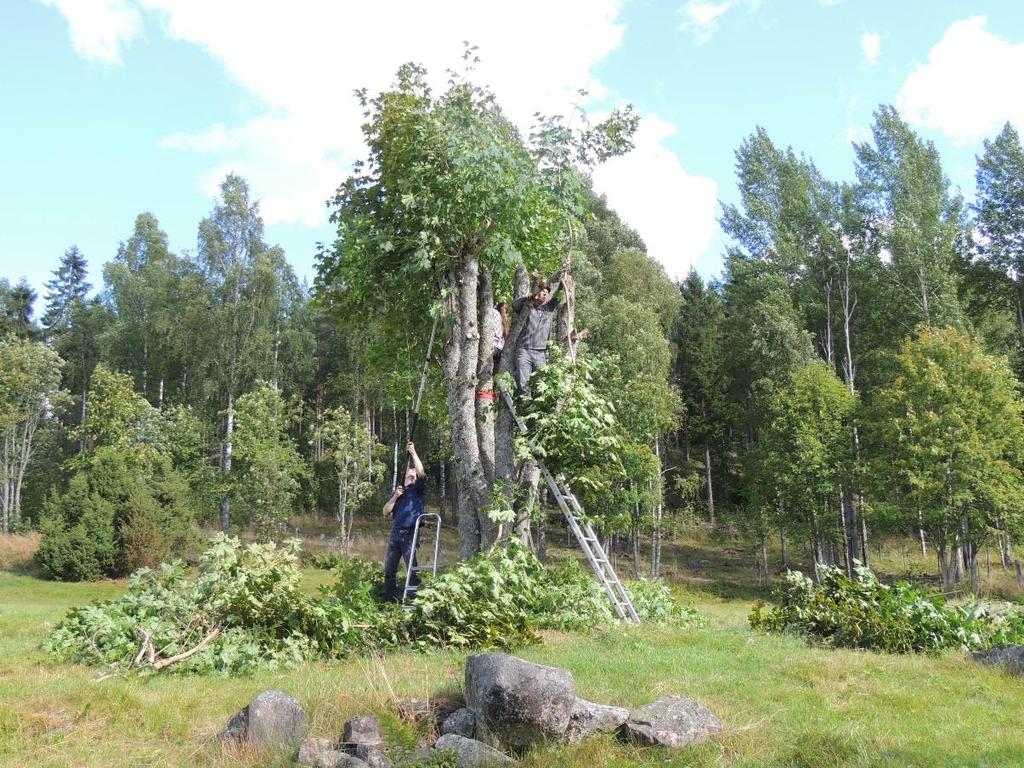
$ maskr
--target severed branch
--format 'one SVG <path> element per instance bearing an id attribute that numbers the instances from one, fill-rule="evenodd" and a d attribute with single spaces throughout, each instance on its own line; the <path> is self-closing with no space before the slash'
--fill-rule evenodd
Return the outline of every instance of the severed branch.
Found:
<path id="1" fill-rule="evenodd" d="M 188 658 L 202 650 L 220 634 L 221 628 L 217 627 L 193 648 L 166 659 L 162 659 L 154 662 L 151 657 L 151 663 L 155 671 L 158 671 Z M 149 647 L 152 648 L 151 642 Z"/>

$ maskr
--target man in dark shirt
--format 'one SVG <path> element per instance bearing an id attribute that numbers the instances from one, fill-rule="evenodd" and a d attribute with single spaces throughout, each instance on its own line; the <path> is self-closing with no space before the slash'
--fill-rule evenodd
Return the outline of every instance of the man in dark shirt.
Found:
<path id="1" fill-rule="evenodd" d="M 413 464 L 406 472 L 403 483 L 397 486 L 393 494 L 383 507 L 384 516 L 393 515 L 393 526 L 389 537 L 384 567 L 385 573 L 385 600 L 392 603 L 398 600 L 396 578 L 399 561 L 404 558 L 407 569 L 415 568 L 415 553 L 413 549 L 413 535 L 416 521 L 424 512 L 426 477 L 423 465 L 417 454 L 413 443 L 409 442 L 406 448 Z M 418 584 L 418 579 L 414 572 L 410 578 L 410 584 Z"/>
<path id="2" fill-rule="evenodd" d="M 528 391 L 529 378 L 534 372 L 547 364 L 547 347 L 553 320 L 561 301 L 557 296 L 561 285 L 560 272 L 558 281 L 552 289 L 546 281 L 537 281 L 532 294 L 517 298 L 513 303 L 513 309 L 518 313 L 529 300 L 528 316 L 517 338 L 516 357 L 514 363 L 514 374 L 517 392 L 521 394 Z"/>

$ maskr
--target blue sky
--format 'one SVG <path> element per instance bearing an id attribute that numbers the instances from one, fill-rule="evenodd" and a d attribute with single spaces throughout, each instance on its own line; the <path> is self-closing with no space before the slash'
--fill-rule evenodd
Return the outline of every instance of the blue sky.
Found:
<path id="1" fill-rule="evenodd" d="M 156 214 L 178 253 L 194 249 L 197 222 L 210 210 L 217 182 L 229 169 L 244 174 L 263 203 L 269 241 L 281 244 L 301 277 L 311 278 L 315 243 L 332 237 L 323 202 L 361 151 L 354 87 L 382 88 L 401 61 L 418 60 L 440 75 L 457 60 L 463 38 L 480 45 L 480 78 L 491 83 L 512 117 L 526 126 L 533 111 L 567 111 L 578 88 L 587 88 L 593 114 L 628 101 L 644 116 L 636 151 L 597 170 L 594 181 L 675 277 L 694 264 L 706 276 L 719 272 L 723 242 L 715 222 L 719 201 L 735 200 L 733 151 L 760 124 L 778 144 L 806 153 L 833 179 L 852 176 L 851 140 L 864 140 L 877 104 L 894 102 L 923 136 L 937 142 L 948 176 L 971 197 L 975 154 L 1006 120 L 1024 124 L 1024 3 L 1008 0 L 966 2 L 950 0 L 626 0 L 524 0 L 514 5 L 462 0 L 445 3 L 379 2 L 367 7 L 321 0 L 266 4 L 225 0 L 5 0 L 0 16 L 0 202 L 0 278 L 28 278 L 39 290 L 68 246 L 77 243 L 89 261 L 94 285 L 142 210 Z"/>

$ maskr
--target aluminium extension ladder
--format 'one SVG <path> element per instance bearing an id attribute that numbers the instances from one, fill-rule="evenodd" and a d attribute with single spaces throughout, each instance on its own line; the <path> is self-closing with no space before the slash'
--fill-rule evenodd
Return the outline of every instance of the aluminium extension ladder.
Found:
<path id="1" fill-rule="evenodd" d="M 540 460 L 536 460 L 547 485 L 586 556 L 591 567 L 605 591 L 620 620 L 627 623 L 640 624 L 640 620 L 629 595 L 616 572 L 591 524 L 585 520 L 583 508 L 569 487 L 564 477 L 555 477 Z M 508 390 L 502 386 L 500 391 L 520 433 L 528 432 L 525 423 L 519 418 Z"/>
<path id="2" fill-rule="evenodd" d="M 441 519 L 439 514 L 433 513 L 425 513 L 417 517 L 414 528 L 411 550 L 412 563 L 407 563 L 406 575 L 402 599 L 402 605 L 407 611 L 412 609 L 410 602 L 416 595 L 419 585 L 412 583 L 413 574 L 429 571 L 432 576 L 436 576 L 438 564 L 441 528 Z M 419 542 L 421 523 L 432 522 L 435 526 L 433 556 L 429 565 L 419 565 L 417 549 Z"/>

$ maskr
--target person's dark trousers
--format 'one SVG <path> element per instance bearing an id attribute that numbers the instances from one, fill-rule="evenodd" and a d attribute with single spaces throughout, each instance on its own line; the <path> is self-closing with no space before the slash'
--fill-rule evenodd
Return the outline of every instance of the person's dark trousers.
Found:
<path id="1" fill-rule="evenodd" d="M 516 352 L 515 368 L 514 373 L 517 390 L 519 394 L 529 394 L 529 380 L 532 373 L 547 365 L 547 351 L 538 349 L 518 348 Z"/>
<path id="2" fill-rule="evenodd" d="M 407 569 L 415 567 L 415 554 L 412 550 L 414 528 L 393 529 L 389 537 L 384 567 L 385 575 L 385 602 L 397 602 L 399 598 L 396 581 L 397 570 L 400 560 L 404 559 Z M 419 581 L 417 574 L 413 572 L 409 581 L 411 585 L 418 585 Z"/>

